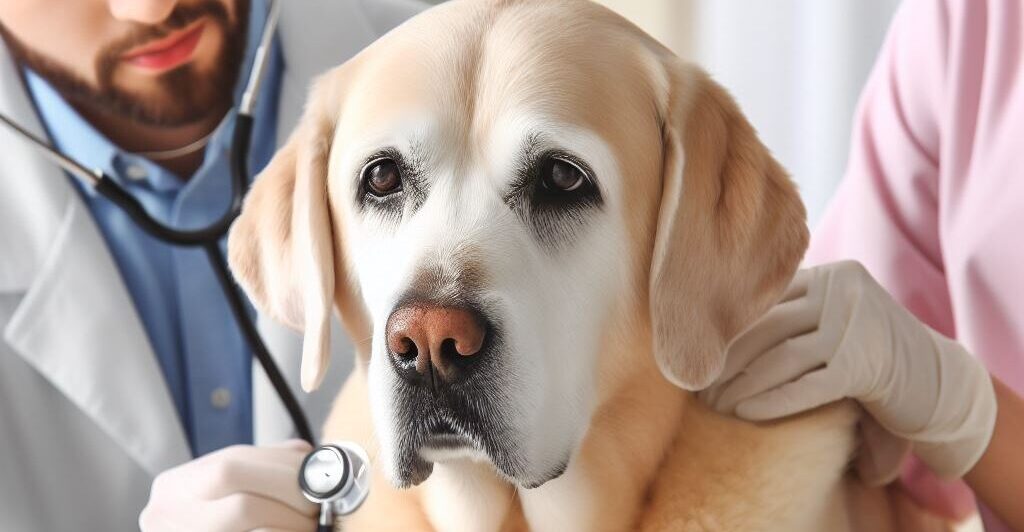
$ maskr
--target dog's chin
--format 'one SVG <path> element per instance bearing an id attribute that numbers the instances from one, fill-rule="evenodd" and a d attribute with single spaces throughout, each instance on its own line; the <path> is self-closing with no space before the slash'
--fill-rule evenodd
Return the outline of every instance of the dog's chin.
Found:
<path id="1" fill-rule="evenodd" d="M 465 460 L 475 462 L 490 462 L 490 458 L 480 445 L 473 438 L 452 434 L 444 434 L 431 437 L 425 442 L 419 450 L 420 456 L 427 461 L 434 463 L 445 463 Z"/>
<path id="2" fill-rule="evenodd" d="M 407 489 L 418 485 L 427 480 L 433 471 L 434 463 L 426 460 L 417 456 L 413 456 L 405 459 L 402 459 L 395 464 L 392 469 L 389 476 L 392 484 L 397 488 L 402 489 Z"/>
<path id="3" fill-rule="evenodd" d="M 541 472 L 534 472 L 528 463 L 506 452 L 498 452 L 496 457 L 486 450 L 483 445 L 473 439 L 460 436 L 444 435 L 428 439 L 416 452 L 403 452 L 400 459 L 396 461 L 392 476 L 393 483 L 400 488 L 408 488 L 418 485 L 427 480 L 433 471 L 435 464 L 463 462 L 485 463 L 491 466 L 500 477 L 522 489 L 533 489 L 559 477 L 564 473 L 568 465 L 568 456 L 554 467 L 547 468 Z"/>
<path id="4" fill-rule="evenodd" d="M 522 489 L 532 489 L 540 487 L 548 482 L 556 479 L 562 476 L 565 472 L 568 466 L 568 459 L 565 459 L 553 468 L 549 468 L 542 474 L 523 479 L 510 479 Z"/>

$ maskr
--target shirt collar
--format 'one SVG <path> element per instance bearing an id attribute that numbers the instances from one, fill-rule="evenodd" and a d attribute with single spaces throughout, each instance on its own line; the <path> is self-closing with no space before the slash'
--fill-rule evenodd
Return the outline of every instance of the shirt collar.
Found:
<path id="1" fill-rule="evenodd" d="M 49 82 L 27 67 L 25 73 L 27 86 L 55 148 L 89 168 L 98 168 L 121 185 L 126 186 L 126 169 L 131 166 L 140 166 L 145 170 L 142 182 L 157 191 L 177 191 L 188 184 L 147 159 L 121 149 L 84 119 L 58 92 Z M 234 102 L 236 106 L 245 88 L 267 16 L 267 0 L 254 0 L 251 4 L 245 56 L 234 91 Z M 204 161 L 195 175 L 201 174 L 213 161 L 212 153 L 229 151 L 237 108 L 233 106 L 215 129 L 204 151 Z M 269 95 L 261 94 L 253 113 L 257 120 L 266 117 L 274 108 Z M 279 76 L 281 67 L 278 46 L 276 42 L 268 64 L 267 80 L 272 80 Z M 96 193 L 87 188 L 89 194 Z"/>
<path id="2" fill-rule="evenodd" d="M 112 176 L 117 173 L 114 169 L 114 160 L 120 150 L 104 136 L 100 134 L 73 109 L 60 95 L 52 85 L 33 71 L 25 68 L 26 83 L 55 148 L 89 168 L 97 168 Z"/>

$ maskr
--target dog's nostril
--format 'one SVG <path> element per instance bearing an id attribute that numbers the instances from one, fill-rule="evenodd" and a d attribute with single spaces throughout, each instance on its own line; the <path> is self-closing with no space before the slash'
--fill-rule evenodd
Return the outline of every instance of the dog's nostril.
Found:
<path id="1" fill-rule="evenodd" d="M 441 345 L 441 353 L 442 357 L 449 358 L 454 358 L 462 355 L 460 353 L 457 348 L 456 339 L 448 338 L 443 341 Z"/>
<path id="2" fill-rule="evenodd" d="M 418 354 L 418 350 L 414 341 L 410 337 L 405 337 L 400 340 L 401 348 L 395 351 L 396 354 L 404 358 L 415 358 Z"/>

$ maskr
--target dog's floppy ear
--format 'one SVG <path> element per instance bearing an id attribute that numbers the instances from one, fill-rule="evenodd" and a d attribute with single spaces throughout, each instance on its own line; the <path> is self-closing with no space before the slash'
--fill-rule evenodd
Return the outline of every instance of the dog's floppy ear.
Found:
<path id="1" fill-rule="evenodd" d="M 303 116 L 287 142 L 258 176 L 246 198 L 242 212 L 231 229 L 228 244 L 229 263 L 235 277 L 256 307 L 273 318 L 304 333 L 301 374 L 301 386 L 308 392 L 318 387 L 329 363 L 330 318 L 335 293 L 336 265 L 341 266 L 334 255 L 334 237 L 328 204 L 327 181 L 330 152 L 341 100 L 340 73 L 330 72 L 319 79 L 312 89 Z"/>
<path id="2" fill-rule="evenodd" d="M 805 250 L 808 238 L 803 204 L 786 173 L 765 148 L 729 94 L 703 72 L 674 58 L 666 59 L 667 89 L 661 107 L 663 115 L 663 145 L 662 194 L 651 266 L 650 301 L 655 357 L 665 377 L 687 390 L 699 390 L 711 384 L 723 370 L 726 344 L 777 300 L 794 273 Z"/>

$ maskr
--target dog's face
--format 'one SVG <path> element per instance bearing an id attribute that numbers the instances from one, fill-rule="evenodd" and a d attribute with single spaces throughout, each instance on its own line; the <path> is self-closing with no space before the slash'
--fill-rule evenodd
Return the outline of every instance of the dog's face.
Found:
<path id="1" fill-rule="evenodd" d="M 417 17 L 319 81 L 299 130 L 258 180 L 230 240 L 234 271 L 258 306 L 305 331 L 303 386 L 316 387 L 325 366 L 326 322 L 332 306 L 339 308 L 366 364 L 374 419 L 386 470 L 400 487 L 419 483 L 429 475 L 434 462 L 470 457 L 490 461 L 503 476 L 525 488 L 539 485 L 562 473 L 585 435 L 593 412 L 633 367 L 647 364 L 652 351 L 667 377 L 691 390 L 708 384 L 719 371 L 724 343 L 775 297 L 792 272 L 806 239 L 800 206 L 790 185 L 725 95 L 698 71 L 686 68 L 635 28 L 602 8 L 583 2 L 526 1 L 517 3 L 455 2 Z"/>

